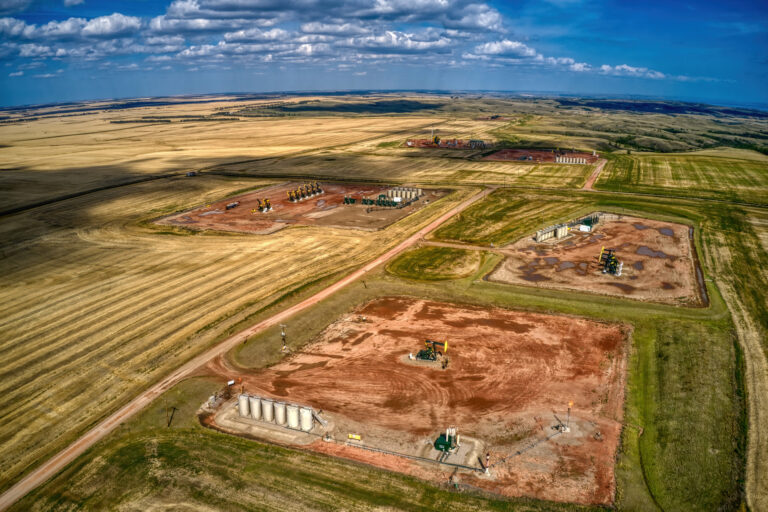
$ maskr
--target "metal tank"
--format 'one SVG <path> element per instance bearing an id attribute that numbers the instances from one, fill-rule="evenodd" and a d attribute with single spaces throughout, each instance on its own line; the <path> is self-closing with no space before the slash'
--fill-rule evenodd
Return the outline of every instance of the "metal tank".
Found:
<path id="1" fill-rule="evenodd" d="M 308 407 L 302 407 L 300 411 L 301 430 L 307 432 L 311 431 L 313 427 L 313 418 L 312 409 Z"/>
<path id="2" fill-rule="evenodd" d="M 286 404 L 283 402 L 275 402 L 274 405 L 275 419 L 275 423 L 279 425 L 285 425 L 286 421 Z"/>
<path id="3" fill-rule="evenodd" d="M 261 402 L 260 398 L 252 395 L 249 399 L 251 417 L 256 420 L 261 419 Z"/>
<path id="4" fill-rule="evenodd" d="M 266 422 L 273 422 L 274 418 L 273 400 L 265 398 L 261 399 L 262 415 L 262 420 Z"/>
<path id="5" fill-rule="evenodd" d="M 288 404 L 286 407 L 287 417 L 287 421 L 288 427 L 292 429 L 299 430 L 299 408 L 297 405 Z"/>
<path id="6" fill-rule="evenodd" d="M 247 417 L 249 414 L 249 398 L 247 394 L 240 394 L 238 397 L 238 412 L 241 417 Z"/>

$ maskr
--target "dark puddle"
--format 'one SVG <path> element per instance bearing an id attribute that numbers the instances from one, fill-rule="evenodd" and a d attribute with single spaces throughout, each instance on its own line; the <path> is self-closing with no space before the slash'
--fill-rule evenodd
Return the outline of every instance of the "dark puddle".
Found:
<path id="1" fill-rule="evenodd" d="M 648 256 L 656 258 L 667 258 L 668 256 L 664 252 L 660 251 L 655 251 L 646 246 L 641 246 L 637 249 L 636 253 L 641 255 Z"/>
<path id="2" fill-rule="evenodd" d="M 642 261 L 638 261 L 632 264 L 632 265 L 634 269 L 638 270 L 642 270 L 644 269 L 644 265 Z"/>
<path id="3" fill-rule="evenodd" d="M 581 275 L 586 275 L 587 273 L 588 264 L 584 262 L 582 262 L 578 264 L 578 268 L 576 272 Z"/>
<path id="4" fill-rule="evenodd" d="M 664 227 L 660 228 L 658 228 L 658 230 L 661 234 L 667 236 L 672 237 L 674 236 L 674 232 L 672 229 Z"/>
<path id="5" fill-rule="evenodd" d="M 544 259 L 547 265 L 554 265 L 558 263 L 559 262 L 559 258 L 555 257 L 545 257 Z"/>
<path id="6" fill-rule="evenodd" d="M 558 268 L 559 272 L 560 271 L 568 269 L 573 268 L 577 265 L 575 263 L 568 261 L 565 261 L 561 262 Z"/>
<path id="7" fill-rule="evenodd" d="M 633 223 L 633 226 L 638 230 L 644 230 L 649 228 L 650 227 L 641 223 Z"/>
<path id="8" fill-rule="evenodd" d="M 534 272 L 529 272 L 520 277 L 525 280 L 531 282 L 537 282 L 550 280 L 550 279 L 540 274 L 538 274 Z"/>
<path id="9" fill-rule="evenodd" d="M 661 285 L 662 289 L 666 290 L 670 290 L 675 288 L 675 286 L 670 283 L 666 282 L 662 282 Z"/>
<path id="10" fill-rule="evenodd" d="M 617 287 L 625 293 L 632 293 L 635 289 L 635 287 L 627 284 L 621 283 L 608 283 L 609 285 Z"/>

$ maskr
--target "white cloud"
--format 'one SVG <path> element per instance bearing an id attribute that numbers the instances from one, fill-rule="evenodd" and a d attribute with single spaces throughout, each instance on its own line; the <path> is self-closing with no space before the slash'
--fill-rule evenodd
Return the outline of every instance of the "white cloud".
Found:
<path id="1" fill-rule="evenodd" d="M 339 46 L 346 46 L 366 51 L 371 51 L 381 53 L 416 53 L 445 50 L 449 48 L 451 40 L 445 37 L 430 38 L 428 34 L 419 35 L 391 30 L 384 33 L 384 34 L 351 38 L 344 42 L 339 44 Z"/>
<path id="2" fill-rule="evenodd" d="M 16 77 L 23 76 L 25 72 L 21 71 L 15 71 L 17 72 L 13 72 L 8 75 L 10 77 Z"/>
<path id="3" fill-rule="evenodd" d="M 265 31 L 258 28 L 253 28 L 245 30 L 241 30 L 234 32 L 230 32 L 223 34 L 226 41 L 274 41 L 285 40 L 289 38 L 290 33 L 285 30 L 279 28 L 275 28 Z"/>
<path id="4" fill-rule="evenodd" d="M 512 41 L 505 39 L 505 40 L 489 42 L 476 46 L 475 52 L 482 55 L 490 55 L 518 57 L 535 57 L 539 54 L 532 48 L 519 41 Z"/>
<path id="5" fill-rule="evenodd" d="M 41 45 L 32 43 L 28 44 L 24 44 L 20 46 L 19 53 L 21 57 L 42 57 L 51 56 L 54 54 L 49 46 Z"/>
<path id="6" fill-rule="evenodd" d="M 128 16 L 118 13 L 114 13 L 110 15 L 94 18 L 88 21 L 81 31 L 84 36 L 93 36 L 97 37 L 123 35 L 127 35 L 138 31 L 141 27 L 141 21 L 138 17 Z"/>
<path id="7" fill-rule="evenodd" d="M 64 4 L 66 7 L 70 7 L 83 4 L 85 0 L 64 0 Z"/>
<path id="8" fill-rule="evenodd" d="M 303 33 L 346 36 L 360 35 L 370 33 L 370 29 L 362 26 L 350 23 L 334 23 L 311 22 L 302 24 L 300 28 Z"/>
<path id="9" fill-rule="evenodd" d="M 616 76 L 637 77 L 641 78 L 660 79 L 667 78 L 665 74 L 645 67 L 635 67 L 624 64 L 613 66 L 603 64 L 599 68 L 601 73 Z"/>

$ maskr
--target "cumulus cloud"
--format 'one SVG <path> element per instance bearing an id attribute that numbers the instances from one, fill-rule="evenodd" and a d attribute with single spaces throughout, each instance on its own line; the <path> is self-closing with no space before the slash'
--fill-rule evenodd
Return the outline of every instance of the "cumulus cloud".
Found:
<path id="1" fill-rule="evenodd" d="M 241 30 L 234 32 L 225 33 L 223 38 L 227 41 L 272 41 L 285 40 L 289 38 L 290 34 L 288 31 L 279 28 L 275 28 L 265 31 L 258 28 L 252 28 L 245 30 Z"/>
<path id="2" fill-rule="evenodd" d="M 490 55 L 512 57 L 535 57 L 539 54 L 532 48 L 519 41 L 512 41 L 505 39 L 501 41 L 495 41 L 489 42 L 476 46 L 475 53 L 482 55 Z"/>
<path id="3" fill-rule="evenodd" d="M 575 73 L 599 73 L 604 75 L 676 80 L 685 79 L 643 67 L 634 67 L 626 64 L 594 66 L 567 56 L 546 56 L 525 42 L 507 35 L 502 14 L 488 3 L 470 0 L 170 0 L 165 13 L 151 18 L 141 18 L 118 13 L 92 18 L 78 17 L 33 24 L 11 17 L 0 17 L 0 58 L 19 59 L 16 69 L 21 70 L 20 62 L 75 58 L 113 69 L 131 69 L 129 64 L 114 65 L 110 57 L 135 54 L 134 60 L 144 64 L 176 60 L 201 69 L 223 69 L 225 65 L 309 63 L 319 65 L 346 66 L 353 71 L 362 64 L 376 65 L 394 61 L 419 65 L 440 61 L 441 65 L 533 68 L 540 67 Z M 30 3 L 17 0 L 0 0 L 0 14 Z M 62 0 L 67 6 L 80 5 L 85 0 Z"/>
<path id="4" fill-rule="evenodd" d="M 334 23 L 311 22 L 302 24 L 300 28 L 303 33 L 328 35 L 347 36 L 362 35 L 370 32 L 370 29 L 362 26 L 351 23 Z"/>
<path id="5" fill-rule="evenodd" d="M 23 76 L 25 72 L 21 71 L 15 71 L 17 72 L 13 72 L 8 75 L 10 77 L 16 77 Z"/>
<path id="6" fill-rule="evenodd" d="M 667 77 L 664 73 L 643 67 L 635 67 L 624 64 L 615 66 L 605 65 L 606 64 L 600 66 L 600 72 L 607 75 L 633 77 L 656 79 L 663 79 Z"/>
<path id="7" fill-rule="evenodd" d="M 103 16 L 91 19 L 85 25 L 82 30 L 82 35 L 96 37 L 126 35 L 136 32 L 141 28 L 141 21 L 138 17 L 128 16 L 118 13 L 114 13 L 108 16 Z"/>
<path id="8" fill-rule="evenodd" d="M 431 38 L 428 36 L 396 31 L 388 31 L 383 34 L 351 38 L 340 45 L 356 48 L 363 51 L 370 51 L 384 53 L 421 53 L 447 50 L 451 43 L 450 39 L 443 37 Z"/>

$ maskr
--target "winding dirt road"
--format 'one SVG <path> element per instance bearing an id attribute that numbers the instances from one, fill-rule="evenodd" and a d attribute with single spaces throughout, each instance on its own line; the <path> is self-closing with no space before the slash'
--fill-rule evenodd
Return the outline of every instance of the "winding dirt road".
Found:
<path id="1" fill-rule="evenodd" d="M 494 188 L 487 188 L 458 205 L 424 227 L 396 246 L 369 263 L 314 295 L 297 304 L 230 337 L 203 353 L 197 356 L 145 391 L 119 410 L 108 417 L 69 446 L 31 472 L 0 496 L 0 510 L 5 510 L 25 495 L 48 480 L 85 451 L 111 432 L 118 426 L 148 405 L 156 398 L 205 364 L 228 351 L 251 336 L 283 321 L 303 310 L 319 302 L 358 279 L 376 267 L 388 261 L 421 239 L 453 216 L 462 211 L 491 192 Z"/>

